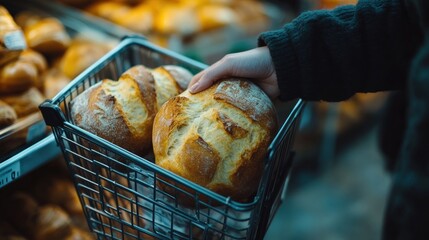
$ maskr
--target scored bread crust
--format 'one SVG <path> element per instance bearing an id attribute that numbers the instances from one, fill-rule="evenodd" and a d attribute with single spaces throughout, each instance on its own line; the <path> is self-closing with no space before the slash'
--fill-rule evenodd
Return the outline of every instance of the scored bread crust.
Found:
<path id="1" fill-rule="evenodd" d="M 228 196 L 237 201 L 249 201 L 256 192 L 262 173 L 264 159 L 269 145 L 277 130 L 277 117 L 275 109 L 271 101 L 263 91 L 254 84 L 245 80 L 233 79 L 223 81 L 200 93 L 192 94 L 186 91 L 165 103 L 156 116 L 153 129 L 153 144 L 156 164 L 204 187 L 223 195 Z M 191 199 L 184 199 L 185 204 Z"/>
<path id="2" fill-rule="evenodd" d="M 147 68 L 142 65 L 137 65 L 129 69 L 121 75 L 118 81 L 107 79 L 91 87 L 76 97 L 72 102 L 71 115 L 76 125 L 95 134 L 100 137 L 141 156 L 147 154 L 152 148 L 152 127 L 154 118 L 158 109 L 163 102 L 158 102 L 158 96 L 162 91 L 166 91 L 165 95 L 172 97 L 183 91 L 177 88 L 165 90 L 157 87 L 156 81 L 159 81 L 161 74 L 154 74 L 155 70 Z M 175 81 L 170 74 L 166 73 L 171 81 Z"/>

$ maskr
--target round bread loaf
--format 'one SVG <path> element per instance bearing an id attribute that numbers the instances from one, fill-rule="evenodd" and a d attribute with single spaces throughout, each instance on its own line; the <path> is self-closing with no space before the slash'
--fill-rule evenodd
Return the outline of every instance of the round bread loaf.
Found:
<path id="1" fill-rule="evenodd" d="M 43 19 L 24 28 L 24 33 L 29 47 L 45 55 L 59 54 L 65 51 L 69 45 L 71 40 L 69 35 L 65 29 L 64 25 L 60 21 L 55 18 L 43 18 Z"/>
<path id="2" fill-rule="evenodd" d="M 187 86 L 192 76 L 190 72 L 183 68 L 178 66 L 169 66 L 159 67 L 155 69 L 149 69 L 141 65 L 132 67 L 128 70 L 116 81 L 106 79 L 88 89 L 78 96 L 72 101 L 71 114 L 72 118 L 77 126 L 81 127 L 113 143 L 139 155 L 146 155 L 152 148 L 152 130 L 153 120 L 157 111 L 165 101 L 185 90 L 182 86 Z"/>
<path id="3" fill-rule="evenodd" d="M 4 102 L 0 100 L 0 129 L 7 126 L 12 125 L 17 119 L 17 115 L 14 109 L 10 106 Z"/>
<path id="4" fill-rule="evenodd" d="M 204 91 L 196 94 L 190 94 L 188 90 L 171 99 L 164 104 L 155 117 L 153 129 L 153 145 L 156 164 L 202 186 L 223 195 L 228 196 L 237 201 L 249 201 L 256 192 L 263 170 L 263 161 L 266 155 L 267 149 L 277 129 L 277 118 L 275 109 L 270 99 L 259 87 L 249 81 L 230 79 L 216 84 Z M 186 204 L 190 199 L 178 199 Z"/>

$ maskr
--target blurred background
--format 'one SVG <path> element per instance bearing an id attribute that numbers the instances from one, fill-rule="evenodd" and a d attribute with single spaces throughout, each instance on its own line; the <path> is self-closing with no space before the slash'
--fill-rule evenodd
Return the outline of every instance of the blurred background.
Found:
<path id="1" fill-rule="evenodd" d="M 61 219 L 68 224 L 72 221 L 77 230 L 72 233 L 82 237 L 77 239 L 91 239 L 91 235 L 85 235 L 86 227 L 82 225 L 82 212 L 67 207 L 64 201 L 77 201 L 73 191 L 65 199 L 49 193 L 62 189 L 73 189 L 71 182 L 61 174 L 51 173 L 62 166 L 60 154 L 36 107 L 45 99 L 53 97 L 75 77 L 117 44 L 124 35 L 141 35 L 156 44 L 207 64 L 213 63 L 226 54 L 245 50 L 255 47 L 257 36 L 261 32 L 280 27 L 305 11 L 320 9 L 329 9 L 346 4 L 356 4 L 355 0 L 253 0 L 231 1 L 225 0 L 211 1 L 137 0 L 133 1 L 57 0 L 41 0 L 25 3 L 0 1 L 9 11 L 15 20 L 22 28 L 33 57 L 40 60 L 31 63 L 36 70 L 33 77 L 35 81 L 13 95 L 0 92 L 0 100 L 14 108 L 18 115 L 17 121 L 8 126 L 0 126 L 0 198 L 3 206 L 11 206 L 10 201 L 23 201 L 44 213 L 53 216 L 50 221 L 57 222 Z M 266 234 L 267 240 L 286 239 L 300 240 L 311 239 L 327 240 L 346 239 L 380 239 L 383 213 L 391 180 L 378 145 L 377 135 L 380 130 L 380 117 L 389 96 L 388 92 L 373 94 L 359 94 L 342 103 L 308 103 L 302 115 L 301 122 L 294 146 L 295 155 L 294 166 L 285 197 Z M 15 228 L 14 232 L 20 232 L 20 218 L 10 221 L 1 218 L 8 215 L 0 214 L 0 237 L 3 229 Z M 23 111 L 13 103 L 15 98 L 30 95 L 32 109 Z M 4 174 L 18 169 L 20 180 L 2 178 Z M 42 41 L 51 41 L 48 49 Z M 59 186 L 47 183 L 62 182 Z"/>

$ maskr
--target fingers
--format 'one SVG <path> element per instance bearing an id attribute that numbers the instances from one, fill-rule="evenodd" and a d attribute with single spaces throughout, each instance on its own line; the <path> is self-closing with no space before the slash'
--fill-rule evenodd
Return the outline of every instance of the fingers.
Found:
<path id="1" fill-rule="evenodd" d="M 231 73 L 232 69 L 230 64 L 227 64 L 225 58 L 222 59 L 211 66 L 194 76 L 189 85 L 190 86 L 189 91 L 193 94 L 197 93 L 206 89 L 213 85 L 214 83 L 223 78 L 227 76 L 231 75 Z"/>

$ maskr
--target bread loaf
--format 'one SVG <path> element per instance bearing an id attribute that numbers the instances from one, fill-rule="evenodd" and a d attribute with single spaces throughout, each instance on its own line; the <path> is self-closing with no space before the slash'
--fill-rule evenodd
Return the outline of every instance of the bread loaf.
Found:
<path id="1" fill-rule="evenodd" d="M 10 106 L 4 102 L 0 100 L 0 128 L 8 126 L 14 123 L 17 119 L 17 115 L 14 109 Z"/>
<path id="2" fill-rule="evenodd" d="M 34 86 L 35 86 L 37 80 L 38 74 L 38 69 L 34 64 L 29 62 L 16 60 L 9 63 L 3 66 L 0 70 L 0 94 L 9 94 L 22 92 Z"/>
<path id="3" fill-rule="evenodd" d="M 24 28 L 24 32 L 28 46 L 33 49 L 45 55 L 59 54 L 65 51 L 69 45 L 71 40 L 69 35 L 66 31 L 64 25 L 60 21 L 55 18 L 48 17 L 50 18 L 44 18 Z"/>
<path id="4" fill-rule="evenodd" d="M 7 9 L 0 5 L 0 66 L 10 61 L 16 60 L 19 56 L 22 50 L 26 48 L 26 44 L 24 35 L 20 27 L 17 25 Z"/>
<path id="5" fill-rule="evenodd" d="M 0 96 L 0 99 L 12 107 L 15 111 L 18 117 L 18 118 L 26 116 L 32 113 L 38 112 L 39 111 L 38 106 L 43 102 L 45 98 L 44 97 L 37 88 L 33 87 L 22 93 L 9 95 Z"/>
<path id="6" fill-rule="evenodd" d="M 110 49 L 106 45 L 91 41 L 73 41 L 73 43 L 69 46 L 59 62 L 59 68 L 68 78 L 72 79 L 82 72 L 99 59 L 107 53 Z"/>
<path id="7" fill-rule="evenodd" d="M 277 119 L 275 109 L 271 101 L 263 91 L 254 84 L 245 80 L 226 80 L 216 84 L 204 91 L 193 95 L 186 91 L 166 102 L 156 115 L 153 128 L 153 146 L 156 164 L 202 186 L 223 195 L 228 196 L 237 201 L 247 201 L 256 193 L 263 169 L 263 164 L 267 149 L 277 129 Z M 185 202 L 189 200 L 185 198 L 177 200 Z"/>
<path id="8" fill-rule="evenodd" d="M 71 115 L 76 125 L 93 133 L 113 143 L 139 155 L 145 155 L 151 148 L 151 137 L 153 120 L 157 111 L 164 102 L 170 98 L 182 92 L 192 76 L 187 70 L 177 66 L 170 66 L 160 67 L 152 70 L 140 65 L 131 68 L 127 71 L 116 81 L 106 79 L 88 89 L 74 99 L 71 104 Z"/>

